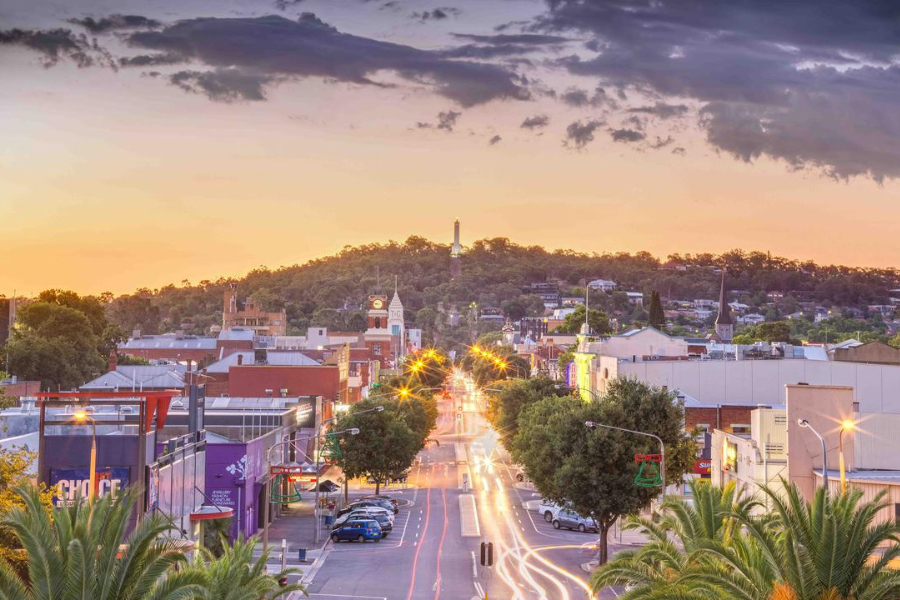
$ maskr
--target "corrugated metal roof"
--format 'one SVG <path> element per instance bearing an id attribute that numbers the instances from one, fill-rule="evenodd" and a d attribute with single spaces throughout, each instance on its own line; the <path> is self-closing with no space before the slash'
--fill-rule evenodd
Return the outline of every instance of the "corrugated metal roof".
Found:
<path id="1" fill-rule="evenodd" d="M 215 350 L 216 346 L 216 338 L 208 337 L 187 337 L 180 339 L 176 339 L 175 334 L 170 335 L 148 336 L 143 336 L 139 338 L 133 338 L 123 343 L 118 344 L 118 349 L 124 351 L 130 350 L 153 349 L 194 350 Z"/>
<path id="2" fill-rule="evenodd" d="M 251 329 L 236 327 L 234 328 L 226 329 L 220 332 L 218 338 L 219 340 L 228 341 L 252 341 L 254 338 L 254 331 Z"/>

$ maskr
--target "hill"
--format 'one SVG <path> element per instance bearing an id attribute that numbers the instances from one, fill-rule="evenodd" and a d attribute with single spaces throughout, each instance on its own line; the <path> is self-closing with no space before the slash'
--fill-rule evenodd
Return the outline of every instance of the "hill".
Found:
<path id="1" fill-rule="evenodd" d="M 110 300 L 109 319 L 129 332 L 138 326 L 145 334 L 170 331 L 184 326 L 198 334 L 221 322 L 222 293 L 229 283 L 238 283 L 241 298 L 251 297 L 267 310 L 286 309 L 291 333 L 302 334 L 311 323 L 337 329 L 361 330 L 365 324 L 359 309 L 367 295 L 377 290 L 392 294 L 395 275 L 408 322 L 429 330 L 440 322 L 439 306 L 458 306 L 462 312 L 474 301 L 481 307 L 500 307 L 516 316 L 541 313 L 541 301 L 523 291 L 530 283 L 558 281 L 562 295 L 583 295 L 584 281 L 601 278 L 617 281 L 618 290 L 659 291 L 663 297 L 674 299 L 717 298 L 721 266 L 727 267 L 727 288 L 742 291 L 738 298 L 754 306 L 764 306 L 767 292 L 783 292 L 788 310 L 792 301 L 863 309 L 870 304 L 889 304 L 889 290 L 898 286 L 900 275 L 896 269 L 876 269 L 820 265 L 754 252 L 732 251 L 722 254 L 670 255 L 664 263 L 647 252 L 599 254 L 518 245 L 503 237 L 476 241 L 464 252 L 462 276 L 452 280 L 449 273 L 449 246 L 413 236 L 402 242 L 347 247 L 337 254 L 278 269 L 258 268 L 240 279 L 220 279 L 166 286 L 156 290 L 143 289 Z M 642 317 L 612 295 L 596 301 L 625 321 Z"/>

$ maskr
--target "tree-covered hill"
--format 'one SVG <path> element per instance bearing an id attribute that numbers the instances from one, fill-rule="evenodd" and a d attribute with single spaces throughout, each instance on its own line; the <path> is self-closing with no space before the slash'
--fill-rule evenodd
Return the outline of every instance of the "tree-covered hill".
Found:
<path id="1" fill-rule="evenodd" d="M 522 290 L 527 284 L 558 280 L 562 295 L 583 293 L 584 281 L 599 278 L 616 280 L 620 290 L 659 291 L 663 297 L 680 299 L 717 298 L 720 267 L 727 267 L 727 286 L 753 298 L 773 291 L 829 306 L 861 306 L 888 303 L 889 290 L 898 286 L 900 274 L 897 270 L 825 266 L 773 256 L 765 253 L 735 250 L 724 254 L 670 255 L 664 262 L 646 252 L 601 254 L 518 245 L 503 237 L 475 241 L 462 258 L 462 276 L 454 280 L 450 276 L 449 245 L 434 243 L 416 235 L 404 241 L 345 248 L 337 254 L 278 269 L 258 268 L 240 279 L 205 280 L 195 284 L 170 285 L 157 290 L 142 289 L 109 301 L 109 318 L 128 332 L 139 326 L 144 333 L 168 332 L 188 323 L 197 334 L 220 322 L 223 293 L 229 283 L 237 282 L 240 298 L 252 297 L 259 305 L 272 310 L 286 308 L 292 333 L 302 334 L 309 324 L 326 325 L 334 329 L 362 329 L 365 323 L 359 310 L 367 295 L 378 290 L 392 294 L 395 275 L 408 321 L 428 329 L 440 318 L 437 310 L 441 302 L 446 309 L 457 305 L 462 312 L 474 301 L 481 307 L 495 306 L 518 315 L 539 313 L 541 304 Z"/>

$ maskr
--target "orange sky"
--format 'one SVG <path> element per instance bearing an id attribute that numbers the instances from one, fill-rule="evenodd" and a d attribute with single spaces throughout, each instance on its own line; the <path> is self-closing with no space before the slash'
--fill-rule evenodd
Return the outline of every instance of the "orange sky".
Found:
<path id="1" fill-rule="evenodd" d="M 139 73 L 77 68 L 68 63 L 41 70 L 28 52 L 0 52 L 0 132 L 0 220 L 5 226 L 0 242 L 0 294 L 31 294 L 53 286 L 86 293 L 113 292 L 240 274 L 260 265 L 276 267 L 335 252 L 344 246 L 418 235 L 450 243 L 453 218 L 461 218 L 464 245 L 480 238 L 503 236 L 521 244 L 599 252 L 647 250 L 654 254 L 757 249 L 788 257 L 863 266 L 899 266 L 900 242 L 895 225 L 900 219 L 900 185 L 889 180 L 882 186 L 861 178 L 837 182 L 812 172 L 791 172 L 783 163 L 764 158 L 749 164 L 717 152 L 706 143 L 703 132 L 687 123 L 675 133 L 686 156 L 615 143 L 605 134 L 581 151 L 563 149 L 561 129 L 584 114 L 549 97 L 530 102 L 495 101 L 463 111 L 453 132 L 418 129 L 413 125 L 449 108 L 447 100 L 417 89 L 365 89 L 313 80 L 286 82 L 271 90 L 265 103 L 216 103 L 149 80 Z M 524 118 L 541 112 L 552 116 L 544 135 L 518 128 Z M 649 125 L 650 138 L 671 131 Z M 487 141 L 496 133 L 503 139 L 493 147 Z"/>

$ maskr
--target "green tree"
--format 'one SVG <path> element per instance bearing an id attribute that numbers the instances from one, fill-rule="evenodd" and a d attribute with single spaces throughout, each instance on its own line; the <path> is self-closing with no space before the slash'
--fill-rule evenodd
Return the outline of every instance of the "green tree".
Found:
<path id="1" fill-rule="evenodd" d="M 527 315 L 527 308 L 525 304 L 517 298 L 503 303 L 502 308 L 504 315 L 505 316 L 513 321 L 518 321 Z"/>
<path id="2" fill-rule="evenodd" d="M 126 536 L 135 501 L 133 493 L 125 493 L 114 499 L 110 497 L 56 509 L 52 513 L 44 508 L 42 495 L 32 486 L 16 488 L 24 506 L 12 508 L 3 519 L 4 525 L 10 528 L 28 555 L 26 577 L 19 575 L 5 562 L 0 565 L 0 600 L 178 600 L 204 597 L 206 579 L 201 573 L 174 570 L 187 561 L 182 551 L 161 537 L 172 527 L 168 521 L 155 515 L 148 515 Z"/>
<path id="3" fill-rule="evenodd" d="M 655 290 L 651 292 L 650 305 L 648 311 L 648 321 L 649 325 L 660 330 L 665 330 L 666 321 L 664 312 L 659 293 L 659 292 Z"/>
<path id="4" fill-rule="evenodd" d="M 37 461 L 37 454 L 24 448 L 15 449 L 0 449 L 0 523 L 5 520 L 13 508 L 23 508 L 25 504 L 17 491 L 21 487 L 30 485 L 30 480 L 37 476 L 32 467 Z M 13 532 L 8 526 L 0 524 L 0 558 L 12 567 L 21 576 L 27 576 L 27 555 Z M 41 498 L 43 507 L 49 510 L 51 503 L 51 496 L 49 492 L 43 494 Z"/>
<path id="5" fill-rule="evenodd" d="M 346 324 L 341 313 L 335 309 L 331 308 L 320 308 L 314 311 L 310 320 L 310 325 L 316 327 L 323 327 L 333 331 L 340 331 L 344 329 Z"/>
<path id="6" fill-rule="evenodd" d="M 376 494 L 380 492 L 380 484 L 409 468 L 418 453 L 424 445 L 424 438 L 421 433 L 412 429 L 405 421 L 405 413 L 400 411 L 399 401 L 379 398 L 355 404 L 347 415 L 341 418 L 339 427 L 343 430 L 355 428 L 359 430 L 358 435 L 345 435 L 340 440 L 340 454 L 337 458 L 337 462 L 348 479 L 368 475 L 376 481 Z M 360 414 L 362 411 L 377 405 L 385 407 L 383 411 Z"/>
<path id="7" fill-rule="evenodd" d="M 616 379 L 611 382 L 606 394 L 597 401 L 585 402 L 573 397 L 547 397 L 528 406 L 521 412 L 511 450 L 514 459 L 521 464 L 542 495 L 558 502 L 570 502 L 579 514 L 593 516 L 600 532 L 599 562 L 606 563 L 608 551 L 607 540 L 609 530 L 619 517 L 636 513 L 647 506 L 660 490 L 636 486 L 633 482 L 639 469 L 634 460 L 635 454 L 659 453 L 659 445 L 648 437 L 602 428 L 588 429 L 584 422 L 589 421 L 658 435 L 666 446 L 665 471 L 668 485 L 678 483 L 689 469 L 696 454 L 695 443 L 683 429 L 684 412 L 672 393 L 629 379 Z"/>
<path id="8" fill-rule="evenodd" d="M 40 380 L 45 388 L 59 387 L 69 389 L 79 386 L 92 377 L 104 371 L 105 359 L 99 352 L 100 340 L 93 330 L 89 319 L 79 310 L 60 304 L 44 302 L 33 302 L 23 307 L 17 314 L 17 327 L 7 347 L 8 368 L 11 372 L 24 379 Z"/>
<path id="9" fill-rule="evenodd" d="M 778 321 L 776 322 L 766 322 L 753 326 L 749 326 L 742 330 L 738 336 L 735 336 L 735 343 L 750 344 L 761 341 L 766 342 L 776 342 L 795 343 L 799 344 L 800 342 L 792 337 L 791 330 L 791 325 L 785 321 Z"/>
<path id="10" fill-rule="evenodd" d="M 498 432 L 505 447 L 512 448 L 513 441 L 518 429 L 519 416 L 525 408 L 548 396 L 557 397 L 565 396 L 569 394 L 567 390 L 558 386 L 558 382 L 545 377 L 537 377 L 529 379 L 515 379 L 493 382 L 489 387 L 502 390 L 498 392 L 490 392 L 487 415 L 493 429 Z"/>
<path id="11" fill-rule="evenodd" d="M 584 306 L 577 306 L 575 311 L 566 316 L 562 325 L 555 330 L 558 333 L 579 333 L 585 320 L 585 310 Z M 611 329 L 608 316 L 602 310 L 590 309 L 588 317 L 588 322 L 594 335 L 610 335 Z"/>
<path id="12" fill-rule="evenodd" d="M 205 594 L 192 596 L 198 600 L 272 600 L 289 595 L 296 591 L 302 592 L 306 595 L 304 586 L 300 584 L 280 585 L 279 580 L 293 574 L 300 573 L 299 569 L 292 568 L 273 574 L 267 572 L 267 564 L 271 549 L 264 550 L 259 557 L 254 558 L 254 550 L 258 542 L 256 537 L 245 540 L 240 536 L 232 545 L 224 544 L 222 554 L 217 556 L 205 548 L 201 548 L 186 572 L 202 579 L 206 588 Z"/>

